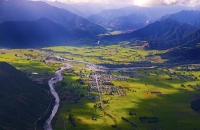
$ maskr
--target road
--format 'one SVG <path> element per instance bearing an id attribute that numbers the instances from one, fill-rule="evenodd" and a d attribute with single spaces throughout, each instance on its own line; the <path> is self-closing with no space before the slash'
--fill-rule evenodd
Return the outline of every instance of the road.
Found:
<path id="1" fill-rule="evenodd" d="M 95 72 L 96 85 L 98 90 L 100 102 L 101 104 L 101 108 L 103 112 L 104 110 L 102 99 L 101 93 L 99 87 L 97 74 Z"/>

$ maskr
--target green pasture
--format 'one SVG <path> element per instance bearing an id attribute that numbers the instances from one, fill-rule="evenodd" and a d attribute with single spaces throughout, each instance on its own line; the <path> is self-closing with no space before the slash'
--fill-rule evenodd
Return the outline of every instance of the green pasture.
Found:
<path id="1" fill-rule="evenodd" d="M 59 69 L 60 66 L 62 66 L 61 64 L 53 63 L 48 65 L 44 63 L 45 57 L 46 59 L 46 54 L 43 52 L 39 50 L 25 49 L 11 49 L 7 50 L 0 50 L 0 61 L 9 63 L 10 64 L 14 66 L 18 69 L 28 74 L 30 74 L 34 72 L 38 73 L 38 75 L 29 75 L 32 77 L 40 77 L 52 75 L 55 71 Z"/>
<path id="2" fill-rule="evenodd" d="M 103 114 L 103 113 L 98 107 L 95 112 L 94 106 L 98 101 L 89 100 L 85 98 L 81 98 L 80 104 L 62 104 L 55 125 L 54 125 L 56 130 L 63 129 L 85 129 L 104 130 L 102 129 L 111 130 L 115 129 L 128 130 L 150 130 L 155 129 L 170 130 L 168 129 L 177 130 L 185 130 L 200 129 L 200 124 L 197 123 L 200 119 L 199 113 L 193 111 L 190 107 L 190 103 L 194 95 L 199 93 L 193 88 L 188 86 L 188 84 L 200 84 L 199 76 L 196 82 L 188 78 L 187 80 L 183 79 L 177 79 L 177 75 L 182 74 L 182 76 L 190 74 L 197 76 L 200 74 L 199 72 L 185 72 L 176 70 L 175 69 L 173 73 L 168 70 L 170 69 L 161 68 L 151 70 L 138 70 L 136 73 L 137 76 L 144 76 L 148 74 L 149 75 L 143 78 L 135 77 L 131 78 L 126 81 L 111 81 L 116 86 L 121 86 L 126 93 L 126 96 L 121 96 L 116 94 L 112 95 L 105 95 L 105 93 L 101 95 L 103 100 L 109 100 L 109 104 L 103 104 L 105 112 L 109 114 L 116 119 L 117 123 L 117 129 L 110 126 L 115 124 L 113 120 L 109 117 Z M 148 123 L 148 120 L 144 120 L 142 124 L 139 118 L 142 117 L 149 117 L 147 118 L 157 117 L 159 121 L 156 123 Z M 73 127 L 71 123 L 68 120 L 68 115 L 73 113 L 77 127 Z M 74 83 L 80 77 L 76 76 L 69 77 L 63 78 L 67 82 L 73 81 Z M 122 117 L 128 120 L 137 124 L 137 127 L 135 127 L 123 120 L 122 121 Z M 122 72 L 114 72 L 113 75 L 120 75 Z M 83 91 L 77 90 L 83 93 L 87 93 L 86 89 L 81 90 Z M 94 116 L 98 119 L 95 121 L 91 119 Z M 181 84 L 185 84 L 185 88 L 181 87 Z M 133 115 L 129 115 L 129 111 L 135 114 Z M 171 76 L 172 80 L 168 80 Z M 156 94 L 157 91 L 160 94 Z"/>
<path id="3" fill-rule="evenodd" d="M 189 87 L 181 88 L 180 84 L 184 83 L 187 84 L 191 84 L 200 83 L 200 81 L 171 80 L 171 81 L 165 80 L 169 75 L 164 75 L 160 76 L 161 72 L 158 76 L 151 73 L 149 77 L 141 79 L 132 78 L 127 81 L 112 81 L 117 86 L 127 87 L 130 89 L 128 90 L 125 89 L 127 95 L 123 97 L 119 97 L 114 99 L 116 101 L 111 101 L 108 111 L 113 111 L 113 115 L 115 115 L 119 121 L 122 119 L 118 118 L 122 116 L 133 121 L 131 122 L 136 122 L 139 130 L 160 129 L 164 130 L 171 129 L 196 129 L 200 128 L 200 125 L 196 121 L 200 119 L 199 114 L 193 111 L 190 107 L 190 103 L 193 95 L 198 93 L 193 89 Z M 159 120 L 159 122 L 155 124 L 153 123 L 142 123 L 139 121 L 139 117 L 157 117 Z M 136 115 L 132 116 L 128 115 L 128 111 L 136 112 Z M 120 122 L 119 127 L 125 128 L 126 125 Z M 151 92 L 160 92 L 163 94 L 151 94 Z M 105 98 L 110 98 L 107 96 L 102 96 Z M 136 91 L 137 92 L 133 92 L 133 90 Z"/>
<path id="4" fill-rule="evenodd" d="M 92 72 L 92 70 L 87 70 L 85 63 L 68 62 L 75 67 L 64 71 L 63 72 L 64 79 L 57 84 L 56 90 L 58 91 L 59 95 L 64 96 L 70 95 L 70 93 L 74 93 L 78 95 L 84 94 L 77 103 L 73 104 L 66 103 L 64 99 L 61 104 L 53 125 L 55 130 L 73 129 L 78 130 L 88 130 L 92 129 L 97 130 L 111 130 L 115 129 L 120 130 L 170 130 L 196 130 L 200 129 L 200 125 L 198 122 L 200 119 L 199 113 L 194 111 L 189 107 L 194 95 L 199 94 L 200 86 L 196 86 L 200 83 L 200 72 L 196 70 L 194 65 L 173 67 L 169 68 L 143 69 L 132 72 L 126 71 L 111 72 L 112 76 L 117 76 L 128 73 L 133 73 L 132 77 L 125 81 L 112 81 L 115 87 L 121 86 L 126 94 L 124 97 L 117 94 L 111 95 L 106 95 L 106 93 L 101 94 L 102 100 L 109 100 L 109 104 L 104 104 L 104 111 L 112 117 L 110 117 L 98 108 L 95 109 L 94 105 L 100 102 L 96 100 L 91 100 L 86 98 L 88 84 L 80 84 L 80 74 L 88 74 Z M 69 59 L 85 61 L 97 64 L 129 64 L 132 62 L 148 61 L 156 63 L 162 63 L 165 61 L 155 54 L 163 53 L 162 51 L 152 50 L 143 50 L 140 46 L 136 46 L 129 43 L 122 43 L 117 45 L 92 47 L 88 46 L 86 47 L 80 47 L 64 46 L 44 48 L 42 49 Z M 63 64 L 53 59 L 53 58 L 49 60 L 50 64 L 45 64 L 44 60 L 47 58 L 47 54 L 40 50 L 23 49 L 15 49 L 13 50 L 0 50 L 0 61 L 4 61 L 10 63 L 18 69 L 29 74 L 33 72 L 39 73 L 38 76 L 49 76 L 59 69 Z M 75 126 L 68 120 L 69 114 L 73 115 L 76 126 Z M 122 119 L 122 117 L 137 124 L 137 128 Z M 154 116 L 159 120 L 157 123 L 149 123 Z M 142 122 L 140 121 L 140 117 L 147 117 Z M 98 95 L 98 92 L 92 92 L 91 95 Z M 79 86 L 75 90 L 72 85 Z M 112 127 L 112 125 L 117 125 L 117 128 Z M 96 118 L 96 120 L 92 120 L 92 116 Z M 130 112 L 134 114 L 129 115 Z M 113 119 L 117 120 L 115 123 Z M 62 86 L 65 82 L 66 84 Z"/>
<path id="5" fill-rule="evenodd" d="M 105 34 L 99 34 L 99 36 L 114 35 L 121 34 L 123 32 L 121 31 L 112 31 L 112 29 L 108 28 L 107 29 L 109 32 Z"/>
<path id="6" fill-rule="evenodd" d="M 117 45 L 101 46 L 91 47 L 89 46 L 83 47 L 63 46 L 58 46 L 54 47 L 42 48 L 45 50 L 49 50 L 55 53 L 68 59 L 80 60 L 89 62 L 97 64 L 128 64 L 132 62 L 148 61 L 157 63 L 161 63 L 165 61 L 158 56 L 154 56 L 155 54 L 159 54 L 164 52 L 163 51 L 151 50 L 143 50 L 140 46 L 136 46 L 129 43 L 129 42 L 125 42 Z"/>
<path id="7" fill-rule="evenodd" d="M 76 75 L 79 74 L 80 70 L 81 69 L 71 69 L 63 72 L 64 75 L 67 74 L 72 76 L 64 76 L 62 82 L 66 82 L 67 85 L 65 87 L 61 87 L 57 86 L 57 88 L 56 88 L 58 92 L 63 91 L 65 88 L 69 90 L 73 89 L 73 90 L 73 92 L 81 94 L 84 94 L 85 96 L 81 98 L 81 100 L 76 104 L 67 104 L 63 102 L 60 104 L 62 104 L 59 110 L 59 113 L 57 117 L 55 122 L 54 127 L 55 130 L 64 129 L 93 129 L 101 127 L 101 128 L 105 128 L 108 126 L 106 125 L 101 125 L 105 123 L 105 121 L 103 117 L 100 117 L 101 114 L 102 116 L 102 111 L 98 109 L 95 110 L 94 105 L 99 102 L 86 99 L 87 89 L 87 85 L 82 85 L 77 81 L 80 77 Z M 71 114 L 72 114 L 76 123 L 76 127 L 74 127 L 68 119 L 70 113 Z M 82 87 L 78 89 L 74 89 L 72 88 L 72 84 L 76 86 L 80 86 Z M 92 117 L 94 117 L 98 120 L 92 120 Z"/>
<path id="8" fill-rule="evenodd" d="M 66 104 L 61 106 L 60 111 L 56 121 L 54 129 L 56 130 L 65 129 L 78 129 L 76 130 L 85 129 L 83 130 L 92 129 L 107 129 L 108 127 L 108 123 L 112 122 L 112 120 L 108 118 L 99 116 L 102 115 L 102 111 L 98 109 L 97 108 L 95 112 L 94 106 L 96 102 L 86 101 L 84 99 L 81 101 L 83 104 L 76 105 L 72 104 L 68 105 Z M 69 114 L 72 114 L 76 123 L 76 127 L 73 126 L 68 119 Z M 92 120 L 92 116 L 96 118 L 96 120 Z M 65 122 L 65 127 L 64 125 Z"/>

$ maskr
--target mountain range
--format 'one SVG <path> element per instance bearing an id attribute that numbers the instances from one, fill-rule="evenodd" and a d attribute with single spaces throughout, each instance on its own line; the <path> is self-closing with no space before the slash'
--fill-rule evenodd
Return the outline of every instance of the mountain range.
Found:
<path id="1" fill-rule="evenodd" d="M 37 124 L 37 129 L 41 129 L 45 120 L 44 118 L 48 117 L 48 115 L 44 115 L 45 112 L 49 113 L 47 109 L 51 103 L 52 98 L 48 93 L 47 87 L 41 86 L 43 85 L 40 86 L 32 81 L 23 73 L 17 70 L 12 66 L 7 63 L 4 62 L 0 62 L 0 74 L 1 72 L 0 79 L 0 105 L 1 103 L 0 112 L 0 129 L 3 130 L 30 130 L 35 128 L 34 123 L 38 120 Z M 53 100 L 52 103 L 54 103 Z"/>
<path id="2" fill-rule="evenodd" d="M 53 22 L 46 18 L 40 18 L 40 19 L 33 21 L 8 21 L 1 23 L 0 24 L 0 40 L 1 44 L 0 45 L 3 47 L 19 48 L 34 47 L 41 47 L 55 45 L 57 44 L 62 45 L 70 44 L 70 42 L 77 41 L 83 39 L 92 38 L 94 37 L 90 34 L 84 31 L 75 29 L 71 29 L 61 25 Z"/>
<path id="3" fill-rule="evenodd" d="M 154 22 L 154 23 L 148 25 L 141 29 L 135 31 L 131 33 L 115 35 L 113 36 L 106 36 L 102 38 L 102 40 L 111 41 L 124 41 L 128 40 L 130 41 L 136 39 L 145 40 L 149 43 L 147 47 L 147 49 L 167 49 L 179 46 L 188 45 L 193 45 L 199 42 L 200 42 L 200 30 L 188 24 L 178 22 L 178 21 L 171 19 L 165 19 L 163 20 Z"/>
<path id="4" fill-rule="evenodd" d="M 163 16 L 167 14 L 172 14 L 178 12 L 182 10 L 186 10 L 190 9 L 182 6 L 173 6 L 167 7 L 169 6 L 157 7 L 144 7 L 132 6 L 128 6 L 130 7 L 125 7 L 117 9 L 111 9 L 105 10 L 99 13 L 92 15 L 89 17 L 87 19 L 92 22 L 102 26 L 116 30 L 115 26 L 111 26 L 114 25 L 118 25 L 119 22 L 122 27 L 121 26 L 120 30 L 127 30 L 127 28 L 122 26 L 126 26 L 128 22 L 129 23 L 133 24 L 136 23 L 140 24 L 140 26 L 129 26 L 132 27 L 128 29 L 138 29 L 144 27 L 146 22 L 148 23 L 152 23 L 159 19 Z M 114 23 L 116 20 L 116 24 L 111 24 L 110 26 L 109 22 Z M 142 20 L 141 18 L 142 16 Z M 139 16 L 141 17 L 138 17 Z"/>
<path id="5" fill-rule="evenodd" d="M 90 22 L 82 17 L 70 12 L 67 10 L 55 7 L 48 4 L 44 2 L 39 1 L 35 1 L 19 0 L 12 1 L 3 0 L 0 4 L 0 22 L 7 21 L 32 21 L 37 20 L 43 17 L 44 17 L 52 21 L 57 24 L 59 24 L 72 29 L 76 29 L 80 30 L 85 31 L 93 35 L 96 35 L 107 32 L 106 31 L 106 29 L 96 24 Z"/>
<path id="6" fill-rule="evenodd" d="M 84 13 L 80 11 L 72 5 L 70 4 L 65 4 L 61 2 L 55 1 L 56 2 L 47 1 L 48 4 L 56 7 L 70 11 L 70 12 L 75 14 L 84 18 L 86 17 L 86 13 L 85 15 Z"/>
<path id="7" fill-rule="evenodd" d="M 177 21 L 178 21 L 182 23 L 186 23 L 191 25 L 197 28 L 200 28 L 200 11 L 196 10 L 182 10 L 182 11 L 177 13 L 166 15 L 160 18 L 163 19 L 169 18 Z"/>
<path id="8" fill-rule="evenodd" d="M 38 1 L 32 1 L 22 0 L 10 1 L 2 0 L 0 6 L 0 46 L 13 48 L 38 47 L 61 45 L 76 45 L 76 43 L 93 44 L 98 40 L 101 40 L 101 43 L 106 44 L 122 41 L 131 41 L 135 39 L 145 40 L 149 43 L 146 49 L 167 49 L 184 45 L 193 45 L 199 42 L 200 40 L 199 21 L 200 11 L 187 10 L 164 16 L 153 22 L 156 18 L 168 12 L 173 12 L 184 7 L 173 8 L 169 11 L 165 11 L 168 7 L 163 8 L 164 12 L 158 11 L 162 7 L 155 7 L 155 9 L 151 7 L 138 7 L 134 6 L 117 9 L 107 10 L 87 18 L 91 21 L 95 22 L 96 24 L 90 22 L 82 17 L 63 9 L 52 6 L 44 2 Z M 127 30 L 134 29 L 134 31 L 116 35 L 100 37 L 96 35 L 107 33 L 107 30 L 101 26 L 110 27 L 115 30 Z M 69 10 L 76 10 L 73 12 L 79 12 L 74 8 L 69 6 Z M 56 4 L 60 4 L 58 1 Z M 103 26 L 96 25 L 98 24 L 99 24 Z"/>
<path id="9" fill-rule="evenodd" d="M 128 41 L 132 42 L 137 39 L 145 42 L 145 49 L 168 50 L 168 52 L 160 55 L 163 59 L 169 59 L 169 62 L 175 63 L 184 61 L 190 63 L 195 63 L 200 61 L 200 11 L 186 10 L 176 13 L 177 8 L 168 11 L 162 12 L 160 7 L 153 8 L 147 7 L 129 7 L 118 9 L 107 10 L 91 16 L 86 19 L 81 16 L 87 16 L 69 4 L 64 7 L 59 3 L 54 3 L 50 5 L 44 2 L 39 1 L 19 0 L 10 1 L 4 0 L 0 0 L 0 47 L 18 48 L 37 47 L 64 45 L 76 45 L 75 42 L 85 41 L 83 43 L 91 45 L 91 42 L 99 40 L 101 44 L 109 44 L 118 43 L 122 41 Z M 53 102 L 53 98 L 49 94 L 47 86 L 43 85 L 39 85 L 30 80 L 25 74 L 19 71 L 9 64 L 4 62 L 0 62 L 0 130 L 25 130 L 34 129 L 36 120 L 37 122 L 37 128 L 41 129 L 47 115 L 43 115 L 47 112 L 49 115 L 48 107 L 52 108 Z M 104 27 L 110 28 L 114 30 L 123 30 L 136 29 L 132 32 L 115 35 L 108 35 L 99 36 L 97 35 L 106 33 L 107 31 Z M 171 12 L 174 14 L 165 15 Z M 196 106 L 196 102 L 192 106 Z"/>
<path id="10" fill-rule="evenodd" d="M 168 63 L 169 62 L 174 63 L 185 63 L 189 64 L 194 63 L 199 63 L 200 57 L 200 44 L 196 44 L 198 45 L 188 46 L 186 46 L 178 47 L 171 49 L 167 52 L 163 54 L 159 55 L 164 59 L 169 59 Z"/>
<path id="11" fill-rule="evenodd" d="M 131 14 L 127 16 L 121 16 L 109 21 L 106 25 L 107 26 L 108 26 L 115 30 L 124 30 L 139 29 L 147 25 L 148 24 L 148 20 L 147 20 L 148 18 L 146 16 L 137 14 Z"/>

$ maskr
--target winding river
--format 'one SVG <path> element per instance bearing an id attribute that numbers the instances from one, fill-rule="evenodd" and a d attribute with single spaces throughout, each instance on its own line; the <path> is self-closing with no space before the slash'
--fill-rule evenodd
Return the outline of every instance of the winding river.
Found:
<path id="1" fill-rule="evenodd" d="M 54 75 L 48 82 L 48 84 L 50 88 L 50 90 L 52 94 L 55 98 L 55 102 L 54 107 L 50 116 L 46 121 L 44 127 L 43 126 L 44 130 L 53 130 L 52 127 L 51 122 L 56 113 L 58 109 L 60 100 L 58 95 L 54 88 L 55 86 L 53 85 L 57 82 L 62 80 L 63 78 L 62 74 L 61 73 L 64 69 L 68 69 L 72 66 L 68 64 L 67 63 L 65 67 L 61 67 L 60 70 L 56 71 Z"/>

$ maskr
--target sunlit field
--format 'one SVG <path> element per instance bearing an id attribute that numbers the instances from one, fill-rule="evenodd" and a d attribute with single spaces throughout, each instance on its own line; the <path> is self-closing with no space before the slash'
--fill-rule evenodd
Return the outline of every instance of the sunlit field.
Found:
<path id="1" fill-rule="evenodd" d="M 111 130 L 200 130 L 200 18 L 200 0 L 0 0 L 0 119 L 0 130 Z"/>
<path id="2" fill-rule="evenodd" d="M 115 87 L 121 86 L 122 90 L 127 94 L 124 97 L 119 94 L 114 92 L 111 95 L 105 92 L 101 94 L 102 100 L 108 100 L 108 103 L 103 104 L 104 110 L 94 107 L 95 103 L 96 104 L 100 102 L 97 100 L 91 100 L 86 97 L 82 97 L 77 103 L 68 103 L 64 99 L 60 108 L 59 113 L 55 121 L 54 129 L 92 129 L 101 130 L 106 129 L 110 130 L 115 129 L 130 129 L 128 130 L 136 129 L 143 130 L 160 129 L 164 130 L 175 129 L 183 129 L 187 130 L 200 128 L 198 121 L 200 118 L 199 113 L 192 110 L 190 106 L 190 103 L 193 99 L 195 95 L 199 93 L 200 73 L 197 71 L 181 71 L 179 67 L 173 69 L 171 68 L 160 68 L 148 70 L 126 71 L 113 72 L 110 74 L 114 76 L 118 75 L 122 75 L 122 73 L 134 73 L 134 77 L 128 79 L 124 81 L 114 80 L 112 82 Z M 83 85 L 79 84 L 78 79 L 83 79 L 79 76 L 80 69 L 73 69 L 73 76 L 65 76 L 63 81 L 67 83 L 66 87 L 56 87 L 59 91 L 63 90 L 66 94 L 70 91 L 73 91 L 73 93 L 83 94 L 87 95 L 87 84 Z M 74 126 L 68 119 L 70 114 L 72 114 L 74 121 L 76 125 Z M 81 88 L 72 88 L 70 84 L 75 84 Z M 136 126 L 134 126 L 128 122 L 136 123 Z M 98 95 L 98 92 L 92 92 L 90 93 Z M 123 120 L 122 117 L 128 120 L 129 122 Z M 64 74 L 72 74 L 66 71 Z M 184 83 L 184 87 L 180 85 Z M 94 116 L 96 120 L 92 120 Z M 197 78 L 194 82 L 194 78 Z"/>
<path id="3" fill-rule="evenodd" d="M 160 58 L 159 56 L 155 56 L 155 54 L 160 54 L 165 52 L 166 51 L 148 50 L 143 50 L 141 46 L 137 46 L 128 42 L 127 42 L 116 45 L 105 46 L 89 47 L 78 47 L 66 46 L 54 47 L 44 48 L 42 49 L 51 51 L 56 54 L 66 58 L 68 59 L 79 60 L 90 62 L 96 64 L 129 64 L 132 62 L 151 61 L 149 62 L 161 63 L 165 61 L 165 60 Z"/>
<path id="4" fill-rule="evenodd" d="M 26 73 L 31 75 L 32 73 L 38 73 L 38 75 L 32 75 L 32 76 L 36 77 L 49 76 L 53 74 L 56 70 L 58 70 L 61 65 L 56 63 L 46 64 L 45 61 L 48 56 L 48 55 L 43 52 L 39 50 L 27 49 L 12 49 L 6 50 L 2 49 L 1 51 L 0 49 L 0 61 L 8 62 L 9 63 L 14 66 L 18 69 Z"/>
<path id="5" fill-rule="evenodd" d="M 94 47 L 78 47 L 66 46 L 43 48 L 43 50 L 28 49 L 0 50 L 0 61 L 5 61 L 16 67 L 18 69 L 26 73 L 30 78 L 45 77 L 50 78 L 52 74 L 67 62 L 73 67 L 62 72 L 64 79 L 56 84 L 56 91 L 58 92 L 60 99 L 60 106 L 58 112 L 53 120 L 53 128 L 56 130 L 66 129 L 87 130 L 89 129 L 100 130 L 104 129 L 109 130 L 115 129 L 122 130 L 130 130 L 134 129 L 143 130 L 156 130 L 160 129 L 165 130 L 173 129 L 188 130 L 200 128 L 199 122 L 200 118 L 199 113 L 191 109 L 191 101 L 199 94 L 200 88 L 199 89 L 200 80 L 199 65 L 191 65 L 167 67 L 158 67 L 149 69 L 125 70 L 102 72 L 96 72 L 90 68 L 85 63 L 73 62 L 73 60 L 87 61 L 96 64 L 129 64 L 133 62 L 139 62 L 148 61 L 151 63 L 163 63 L 166 61 L 157 55 L 163 53 L 163 51 L 151 50 L 151 51 L 142 49 L 141 46 L 133 46 L 129 43 L 124 43 L 119 45 L 115 45 Z M 111 80 L 111 88 L 118 88 L 118 90 L 109 92 L 105 91 L 101 92 L 100 94 L 102 101 L 108 101 L 102 104 L 103 109 L 96 106 L 101 102 L 98 97 L 99 93 L 96 91 L 89 90 L 90 86 L 94 86 L 95 80 L 92 81 L 90 74 L 95 73 L 101 76 L 110 76 L 117 77 L 124 76 L 127 78 L 122 80 L 114 79 Z M 71 59 L 72 61 L 59 60 L 53 56 L 60 56 L 67 59 Z M 38 74 L 36 75 L 32 74 L 33 72 Z M 121 94 L 122 91 L 125 95 Z"/>

